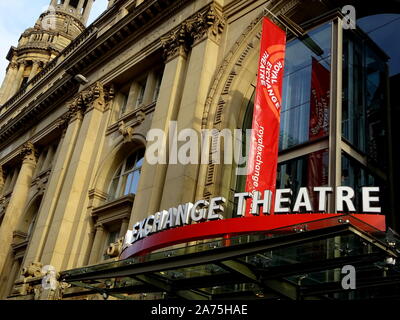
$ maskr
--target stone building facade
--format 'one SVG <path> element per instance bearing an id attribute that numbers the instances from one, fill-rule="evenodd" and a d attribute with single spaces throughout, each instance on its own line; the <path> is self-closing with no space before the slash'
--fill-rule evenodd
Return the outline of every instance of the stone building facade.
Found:
<path id="1" fill-rule="evenodd" d="M 12 47 L 7 57 L 10 62 L 0 94 L 0 298 L 46 299 L 63 297 L 61 293 L 41 289 L 42 267 L 50 265 L 58 272 L 117 260 L 123 236 L 135 223 L 155 212 L 188 202 L 219 195 L 230 199 L 238 184 L 232 165 L 200 164 L 165 164 L 151 165 L 144 160 L 147 132 L 152 129 L 170 130 L 170 121 L 177 121 L 177 131 L 190 127 L 199 133 L 202 129 L 241 129 L 254 91 L 260 43 L 261 19 L 265 14 L 288 31 L 288 40 L 305 37 L 310 31 L 325 23 L 331 27 L 329 46 L 342 49 L 342 16 L 336 10 L 351 1 L 218 0 L 110 0 L 107 10 L 89 26 L 85 26 L 94 0 L 52 0 L 48 11 L 42 14 L 34 26 L 23 33 L 17 47 Z M 339 120 L 331 123 L 328 137 L 281 151 L 279 161 L 285 163 L 306 154 L 327 150 L 329 162 L 329 184 L 336 187 L 343 180 L 341 157 L 343 152 L 362 164 L 371 167 L 364 154 L 342 139 Z M 330 64 L 336 85 L 341 84 L 342 59 L 338 51 L 333 51 Z M 387 170 L 371 164 L 372 170 L 390 186 L 393 182 Z M 333 85 L 331 105 L 335 108 L 341 102 L 339 89 Z M 396 225 L 395 216 L 387 216 L 390 225 Z M 358 14 L 366 16 L 373 13 L 366 8 Z M 397 8 L 388 6 L 383 12 L 396 12 Z"/>

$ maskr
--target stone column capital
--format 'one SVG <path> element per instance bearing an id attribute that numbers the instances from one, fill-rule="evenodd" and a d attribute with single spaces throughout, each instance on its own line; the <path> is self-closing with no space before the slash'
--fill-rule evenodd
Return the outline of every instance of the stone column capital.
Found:
<path id="1" fill-rule="evenodd" d="M 36 65 L 38 67 L 42 67 L 44 63 L 40 60 L 32 60 L 32 65 Z"/>
<path id="2" fill-rule="evenodd" d="M 11 63 L 10 61 L 9 68 L 13 69 L 17 69 L 18 67 L 18 63 L 14 61 L 12 61 Z"/>
<path id="3" fill-rule="evenodd" d="M 178 56 L 187 57 L 187 54 L 191 46 L 195 45 L 205 39 L 210 38 L 216 42 L 218 42 L 226 24 L 220 8 L 213 4 L 198 12 L 194 15 L 183 22 L 176 28 L 160 39 L 164 50 L 164 55 L 167 62 Z"/>
<path id="4" fill-rule="evenodd" d="M 70 122 L 77 118 L 83 118 L 84 113 L 89 109 L 94 108 L 101 111 L 104 111 L 108 100 L 113 98 L 114 90 L 112 86 L 109 88 L 105 88 L 101 82 L 96 82 L 96 83 L 80 92 L 71 100 L 68 107 L 69 111 L 67 116 Z"/>
<path id="5" fill-rule="evenodd" d="M 190 36 L 193 40 L 193 46 L 205 39 L 210 38 L 216 42 L 220 42 L 220 36 L 224 30 L 226 24 L 225 19 L 222 14 L 220 9 L 214 4 L 212 4 L 204 11 L 199 12 L 191 18 L 186 21 L 188 31 Z"/>
<path id="6" fill-rule="evenodd" d="M 98 223 L 95 225 L 95 228 L 96 232 L 97 232 L 101 231 L 100 232 L 104 231 L 104 225 L 102 223 Z"/>
<path id="7" fill-rule="evenodd" d="M 182 24 L 177 28 L 169 33 L 165 36 L 161 38 L 161 42 L 164 52 L 164 57 L 167 62 L 173 59 L 178 56 L 181 56 L 186 59 L 191 43 L 186 30 L 186 25 Z"/>
<path id="8" fill-rule="evenodd" d="M 20 150 L 20 154 L 23 158 L 23 162 L 36 162 L 37 158 L 37 151 L 34 146 L 32 142 L 27 142 L 22 146 Z"/>
<path id="9" fill-rule="evenodd" d="M 19 62 L 19 66 L 20 68 L 25 67 L 27 67 L 29 65 L 28 61 L 24 60 Z"/>

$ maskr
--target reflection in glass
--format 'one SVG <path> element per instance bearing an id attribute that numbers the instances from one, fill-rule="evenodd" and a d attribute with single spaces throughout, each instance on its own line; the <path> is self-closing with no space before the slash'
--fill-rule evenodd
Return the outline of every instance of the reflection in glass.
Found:
<path id="1" fill-rule="evenodd" d="M 342 133 L 344 138 L 360 151 L 365 153 L 368 157 L 384 166 L 388 165 L 387 164 L 386 156 L 388 151 L 387 146 L 387 117 L 386 113 L 387 107 L 387 93 L 388 75 L 387 62 L 388 58 L 384 52 L 366 35 L 361 32 L 357 33 L 347 30 L 344 34 L 344 38 L 343 91 L 342 124 Z"/>
<path id="2" fill-rule="evenodd" d="M 342 178 L 341 185 L 345 186 L 349 186 L 353 188 L 355 192 L 355 196 L 353 200 L 355 208 L 358 213 L 362 213 L 362 187 L 372 186 L 376 187 L 380 187 L 380 205 L 384 208 L 386 203 L 385 198 L 387 196 L 386 187 L 381 180 L 371 174 L 367 169 L 368 168 L 363 167 L 357 162 L 345 154 L 343 152 L 342 157 Z M 372 206 L 376 206 L 379 204 L 373 203 Z M 384 214 L 386 210 L 383 209 Z"/>
<path id="3" fill-rule="evenodd" d="M 109 191 L 109 200 L 114 200 L 127 195 L 132 194 L 136 194 L 137 192 L 141 171 L 144 159 L 144 149 L 134 153 L 127 158 L 119 168 L 116 173 L 111 183 Z"/>
<path id="4" fill-rule="evenodd" d="M 297 39 L 287 43 L 282 101 L 280 144 L 279 149 L 283 150 L 308 141 L 314 139 L 328 135 L 329 113 L 330 79 L 331 35 L 331 24 L 329 23 L 318 28 L 310 32 L 306 38 L 302 41 Z"/>
<path id="5" fill-rule="evenodd" d="M 324 149 L 289 161 L 278 164 L 277 187 L 279 189 L 283 189 L 288 188 L 293 190 L 293 194 L 296 195 L 301 187 L 308 187 L 309 192 L 314 211 L 318 208 L 318 200 L 312 191 L 311 193 L 313 187 L 324 186 L 328 186 L 328 150 Z M 295 199 L 293 199 L 292 204 L 294 204 Z"/>

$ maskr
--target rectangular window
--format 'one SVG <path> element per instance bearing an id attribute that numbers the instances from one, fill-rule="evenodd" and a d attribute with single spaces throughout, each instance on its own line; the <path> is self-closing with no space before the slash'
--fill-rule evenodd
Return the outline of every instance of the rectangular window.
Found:
<path id="1" fill-rule="evenodd" d="M 155 88 L 152 101 L 155 102 L 157 101 L 160 91 L 162 79 L 162 73 L 158 73 L 156 77 L 156 81 Z"/>
<path id="2" fill-rule="evenodd" d="M 277 189 L 283 189 L 287 188 L 292 189 L 294 195 L 296 195 L 301 187 L 307 187 L 309 191 L 312 207 L 313 205 L 313 212 L 317 212 L 318 204 L 318 200 L 312 191 L 314 187 L 327 186 L 328 184 L 328 174 L 329 170 L 328 163 L 328 149 L 325 149 L 294 159 L 278 164 Z M 295 199 L 292 199 L 292 204 L 294 204 Z"/>
<path id="3" fill-rule="evenodd" d="M 135 106 L 138 107 L 142 105 L 143 104 L 144 96 L 146 85 L 147 76 L 146 79 L 143 80 L 138 82 L 137 85 L 138 85 L 137 92 L 138 93 L 136 102 Z"/>
<path id="4" fill-rule="evenodd" d="M 388 193 L 386 184 L 380 179 L 373 175 L 367 168 L 363 166 L 355 160 L 351 158 L 344 153 L 342 153 L 342 176 L 341 185 L 346 186 L 353 188 L 355 192 L 354 204 L 357 213 L 362 213 L 362 199 L 361 195 L 362 191 L 362 187 L 368 187 L 366 186 L 376 187 L 380 187 L 380 192 L 379 194 L 381 207 L 387 209 L 386 205 L 387 201 Z M 382 212 L 387 214 L 387 210 L 382 209 Z"/>
<path id="5" fill-rule="evenodd" d="M 297 39 L 292 41 L 287 44 L 282 99 L 280 141 L 279 149 L 282 150 L 304 143 L 308 141 L 317 139 L 328 135 L 329 127 L 330 80 L 331 60 L 331 23 L 322 26 L 312 31 L 305 37 L 301 40 Z"/>
<path id="6" fill-rule="evenodd" d="M 387 58 L 377 49 L 368 43 L 370 42 L 351 31 L 344 31 L 344 36 L 343 91 L 342 124 L 342 134 L 344 139 L 349 142 L 352 146 L 365 154 L 381 166 L 386 167 L 387 163 L 386 155 L 388 154 L 387 127 L 387 118 L 386 114 L 387 98 L 387 81 L 388 77 L 387 68 Z"/>

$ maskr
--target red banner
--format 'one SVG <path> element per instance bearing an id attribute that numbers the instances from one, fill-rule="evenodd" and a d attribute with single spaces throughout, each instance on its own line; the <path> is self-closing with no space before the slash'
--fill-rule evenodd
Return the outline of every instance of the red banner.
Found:
<path id="1" fill-rule="evenodd" d="M 249 192 L 269 190 L 274 194 L 276 187 L 277 164 L 280 126 L 281 101 L 286 41 L 286 33 L 268 19 L 264 17 L 263 21 L 261 45 L 257 84 L 252 126 L 252 132 L 250 144 L 250 152 L 248 160 L 248 168 L 246 184 L 246 192 Z M 246 208 L 246 215 L 250 215 L 250 201 L 248 200 Z M 270 213 L 273 214 L 273 202 L 270 209 Z"/>
<path id="2" fill-rule="evenodd" d="M 329 127 L 329 114 L 330 92 L 330 71 L 323 66 L 314 58 L 312 58 L 311 82 L 310 105 L 309 139 L 311 141 L 328 135 Z M 326 153 L 325 149 L 310 154 L 308 160 L 308 183 L 308 187 L 312 204 L 315 211 L 317 210 L 317 206 L 318 200 L 312 191 L 313 187 L 328 185 L 328 179 L 327 164 L 324 165 L 324 156 Z"/>
<path id="3" fill-rule="evenodd" d="M 329 126 L 329 113 L 330 91 L 330 71 L 323 66 L 314 58 L 312 58 L 312 72 L 311 89 L 310 112 L 309 137 L 312 140 L 329 135 L 328 134 Z"/>

